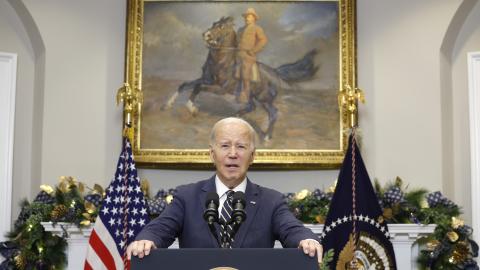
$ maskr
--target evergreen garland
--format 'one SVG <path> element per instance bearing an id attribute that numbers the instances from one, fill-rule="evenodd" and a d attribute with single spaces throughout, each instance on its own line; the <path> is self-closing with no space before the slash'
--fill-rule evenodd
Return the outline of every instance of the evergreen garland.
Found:
<path id="1" fill-rule="evenodd" d="M 383 210 L 383 216 L 388 223 L 396 224 L 401 223 L 428 224 L 437 224 L 435 231 L 427 237 L 422 238 L 416 241 L 421 246 L 418 258 L 418 265 L 420 269 L 437 270 L 454 270 L 461 269 L 474 270 L 479 268 L 474 258 L 478 257 L 478 245 L 472 238 L 472 228 L 464 224 L 462 220 L 458 218 L 461 212 L 458 206 L 438 192 L 429 193 L 426 189 L 415 189 L 407 192 L 407 187 L 404 187 L 402 179 L 398 178 L 392 183 L 388 183 L 383 188 L 376 179 L 374 186 L 379 203 Z M 290 209 L 298 219 L 305 223 L 323 223 L 326 217 L 333 192 L 335 187 L 331 187 L 325 192 L 316 189 L 312 192 L 303 190 L 295 194 L 290 192 L 285 195 L 287 203 Z"/>
<path id="2" fill-rule="evenodd" d="M 14 269 L 25 270 L 39 270 L 62 269 L 66 267 L 67 259 L 65 252 L 67 245 L 66 239 L 45 231 L 41 223 L 49 221 L 55 222 L 68 222 L 80 225 L 84 218 L 83 213 L 86 212 L 85 201 L 82 195 L 85 186 L 71 177 L 61 177 L 60 184 L 54 189 L 48 186 L 41 185 L 42 190 L 37 196 L 31 204 L 26 199 L 20 203 L 21 211 L 18 218 L 15 222 L 13 231 L 7 234 L 8 241 L 0 244 L 0 252 L 6 259 L 0 266 L 0 270 Z"/>
<path id="3" fill-rule="evenodd" d="M 50 214 L 53 209 L 53 205 L 39 202 L 28 203 L 27 201 L 22 201 L 22 212 L 13 229 L 7 236 L 11 240 L 5 244 L 9 246 L 10 256 L 3 256 L 7 259 L 0 265 L 0 269 L 28 269 L 26 270 L 35 269 L 41 270 L 48 269 L 60 269 L 65 266 L 66 260 L 65 251 L 67 244 L 63 238 L 56 236 L 49 232 L 46 232 L 40 222 L 50 219 Z"/>

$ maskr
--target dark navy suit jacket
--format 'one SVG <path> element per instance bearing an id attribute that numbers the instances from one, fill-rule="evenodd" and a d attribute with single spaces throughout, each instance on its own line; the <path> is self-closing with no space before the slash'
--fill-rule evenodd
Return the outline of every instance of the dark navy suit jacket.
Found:
<path id="1" fill-rule="evenodd" d="M 218 243 L 203 218 L 207 193 L 216 192 L 215 181 L 215 175 L 212 178 L 195 183 L 178 187 L 172 203 L 164 210 L 160 216 L 150 222 L 137 236 L 135 240 L 152 240 L 158 248 L 169 247 L 178 236 L 180 248 L 219 248 Z M 236 234 L 232 246 L 243 248 L 273 248 L 275 240 L 279 240 L 284 247 L 296 248 L 302 239 L 312 239 L 319 240 L 317 236 L 310 230 L 304 227 L 300 221 L 296 219 L 288 208 L 282 194 L 274 190 L 259 186 L 247 180 L 246 195 L 246 209 L 247 217 Z"/>

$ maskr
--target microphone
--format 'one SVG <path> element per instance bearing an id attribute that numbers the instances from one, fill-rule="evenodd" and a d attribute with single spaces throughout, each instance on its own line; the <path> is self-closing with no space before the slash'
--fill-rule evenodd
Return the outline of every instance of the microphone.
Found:
<path id="1" fill-rule="evenodd" d="M 219 215 L 218 211 L 219 203 L 219 197 L 217 193 L 215 192 L 209 192 L 206 197 L 206 200 L 205 205 L 206 209 L 204 212 L 203 217 L 210 227 L 212 225 L 216 222 L 218 222 L 218 217 Z"/>
<path id="2" fill-rule="evenodd" d="M 238 191 L 234 193 L 232 203 L 233 207 L 232 216 L 231 218 L 233 222 L 235 222 L 236 225 L 240 225 L 246 218 L 245 206 L 246 204 L 245 199 L 245 195 L 242 191 Z"/>

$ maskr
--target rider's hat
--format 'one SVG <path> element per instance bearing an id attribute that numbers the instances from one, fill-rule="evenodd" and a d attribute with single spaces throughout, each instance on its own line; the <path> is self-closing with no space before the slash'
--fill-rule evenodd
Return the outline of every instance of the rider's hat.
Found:
<path id="1" fill-rule="evenodd" d="M 261 19 L 260 18 L 256 12 L 254 8 L 248 8 L 245 13 L 242 14 L 243 17 L 245 17 L 249 14 L 252 14 L 256 19 L 257 20 Z"/>

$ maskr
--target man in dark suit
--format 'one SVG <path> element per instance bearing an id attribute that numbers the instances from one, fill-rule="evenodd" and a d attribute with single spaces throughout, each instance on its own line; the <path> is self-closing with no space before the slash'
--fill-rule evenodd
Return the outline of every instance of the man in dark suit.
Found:
<path id="1" fill-rule="evenodd" d="M 255 131 L 247 122 L 241 119 L 232 117 L 220 120 L 213 127 L 210 140 L 210 156 L 216 167 L 216 175 L 209 179 L 179 187 L 173 201 L 159 217 L 149 223 L 139 234 L 127 249 L 128 259 L 132 255 L 142 257 L 149 254 L 152 248 L 165 248 L 171 245 L 178 236 L 180 248 L 216 248 L 220 245 L 211 233 L 207 224 L 203 219 L 206 197 L 209 192 L 216 192 L 220 198 L 219 213 L 226 203 L 228 190 L 245 192 L 247 219 L 240 227 L 232 242 L 232 248 L 273 248 L 275 240 L 279 240 L 283 246 L 291 248 L 296 247 L 301 248 L 307 254 L 313 257 L 317 253 L 321 262 L 322 249 L 317 236 L 298 221 L 289 210 L 281 193 L 252 183 L 246 176 L 249 165 L 253 162 L 255 154 Z"/>

